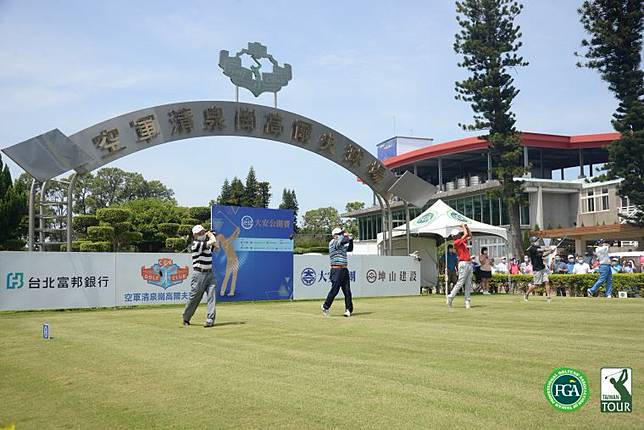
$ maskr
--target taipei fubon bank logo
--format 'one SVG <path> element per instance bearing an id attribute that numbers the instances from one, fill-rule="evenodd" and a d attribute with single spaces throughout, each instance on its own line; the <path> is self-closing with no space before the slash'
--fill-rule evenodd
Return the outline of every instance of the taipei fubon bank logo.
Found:
<path id="1" fill-rule="evenodd" d="M 572 412 L 582 407 L 589 400 L 589 387 L 587 378 L 585 374 L 578 370 L 570 368 L 557 368 L 552 372 L 547 381 L 544 388 L 545 397 L 554 408 L 561 411 Z"/>

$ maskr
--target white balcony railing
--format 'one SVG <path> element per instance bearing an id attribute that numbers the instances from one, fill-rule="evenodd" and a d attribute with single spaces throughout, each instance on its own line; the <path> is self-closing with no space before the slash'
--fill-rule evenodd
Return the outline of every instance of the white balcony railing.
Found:
<path id="1" fill-rule="evenodd" d="M 623 224 L 627 223 L 628 219 L 633 217 L 638 211 L 636 206 L 632 205 L 630 206 L 623 206 L 618 209 L 618 212 L 620 216 L 620 223 Z"/>

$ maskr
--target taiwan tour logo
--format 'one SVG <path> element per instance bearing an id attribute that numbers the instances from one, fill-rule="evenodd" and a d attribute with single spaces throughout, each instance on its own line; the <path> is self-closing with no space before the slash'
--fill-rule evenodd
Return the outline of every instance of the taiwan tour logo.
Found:
<path id="1" fill-rule="evenodd" d="M 251 229 L 253 227 L 254 223 L 254 221 L 252 217 L 248 215 L 246 215 L 241 218 L 241 227 L 247 230 Z"/>
<path id="2" fill-rule="evenodd" d="M 24 273 L 20 272 L 8 272 L 6 279 L 6 289 L 19 289 L 23 287 L 24 283 Z"/>
<path id="3" fill-rule="evenodd" d="M 189 269 L 187 265 L 182 267 L 175 263 L 169 258 L 160 258 L 157 263 L 149 267 L 141 266 L 141 276 L 149 284 L 159 286 L 165 290 L 175 285 L 180 284 L 189 277 Z"/>
<path id="4" fill-rule="evenodd" d="M 601 368 L 600 393 L 600 408 L 601 412 L 616 413 L 628 413 L 632 412 L 632 368 Z"/>
<path id="5" fill-rule="evenodd" d="M 570 368 L 557 368 L 552 372 L 545 385 L 544 390 L 546 398 L 555 409 L 568 412 L 574 411 L 582 407 L 589 400 L 589 387 L 587 378 L 585 374 L 578 370 Z"/>
<path id="6" fill-rule="evenodd" d="M 301 280 L 304 285 L 308 287 L 308 286 L 312 286 L 315 282 L 317 278 L 316 271 L 312 268 L 308 267 L 304 269 L 303 268 L 301 275 Z"/>

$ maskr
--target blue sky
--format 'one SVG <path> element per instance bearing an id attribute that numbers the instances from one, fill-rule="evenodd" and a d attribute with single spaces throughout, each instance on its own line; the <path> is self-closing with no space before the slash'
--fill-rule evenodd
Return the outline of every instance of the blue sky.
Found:
<path id="1" fill-rule="evenodd" d="M 456 66 L 459 58 L 453 51 L 454 35 L 457 31 L 454 2 L 445 0 L 419 1 L 202 1 L 169 2 L 20 1 L 0 0 L 0 149 L 57 127 L 68 135 L 100 121 L 141 108 L 178 101 L 234 99 L 234 87 L 217 66 L 220 49 L 236 52 L 252 40 L 264 43 L 280 63 L 287 62 L 293 66 L 293 80 L 278 94 L 278 106 L 329 125 L 374 153 L 376 144 L 394 135 L 394 116 L 396 134 L 432 137 L 438 142 L 474 135 L 461 130 L 456 124 L 472 120 L 470 105 L 454 99 L 454 82 L 467 74 Z M 109 165 L 142 173 L 146 179 L 158 179 L 174 190 L 181 205 L 203 205 L 218 195 L 223 178 L 244 177 L 252 164 L 260 179 L 272 182 L 272 207 L 279 205 L 283 188 L 295 188 L 301 211 L 329 205 L 342 210 L 347 201 L 360 200 L 371 203 L 371 193 L 345 170 L 323 158 L 291 146 L 265 140 L 218 137 L 185 140 L 142 151 Z M 521 53 L 530 65 L 515 72 L 516 84 L 521 91 L 513 106 L 521 130 L 557 134 L 586 134 L 612 131 L 610 117 L 617 103 L 595 71 L 576 68 L 573 54 L 584 35 L 576 10 L 581 1 L 528 0 L 519 21 L 523 33 Z M 265 94 L 256 99 L 247 90 L 240 90 L 240 100 L 272 105 L 272 95 Z M 192 168 L 212 165 L 197 186 Z M 5 156 L 14 178 L 22 171 Z"/>

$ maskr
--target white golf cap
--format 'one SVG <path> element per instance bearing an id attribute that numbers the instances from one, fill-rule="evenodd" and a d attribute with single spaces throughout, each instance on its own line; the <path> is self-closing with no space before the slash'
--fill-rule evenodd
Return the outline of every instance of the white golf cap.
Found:
<path id="1" fill-rule="evenodd" d="M 451 230 L 450 236 L 454 237 L 455 236 L 459 235 L 461 232 L 461 230 L 457 228 L 455 228 Z"/>
<path id="2" fill-rule="evenodd" d="M 338 235 L 342 233 L 342 229 L 339 227 L 337 227 L 332 230 L 332 235 Z"/>
<path id="3" fill-rule="evenodd" d="M 201 232 L 201 231 L 205 231 L 205 228 L 201 225 L 195 225 L 192 229 L 192 233 L 195 234 L 197 234 Z"/>

